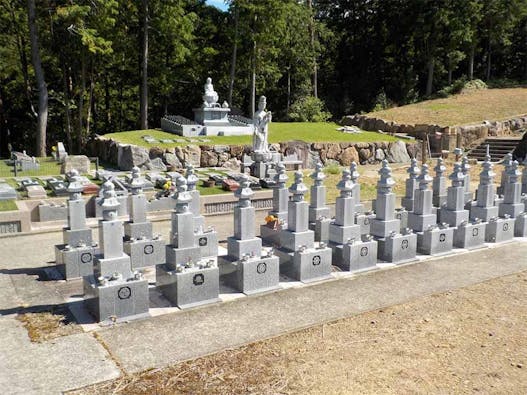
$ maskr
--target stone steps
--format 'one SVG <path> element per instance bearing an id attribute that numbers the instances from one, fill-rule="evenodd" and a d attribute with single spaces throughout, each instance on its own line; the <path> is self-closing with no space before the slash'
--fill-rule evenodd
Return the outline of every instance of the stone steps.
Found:
<path id="1" fill-rule="evenodd" d="M 487 150 L 487 144 L 489 147 L 489 153 L 491 157 L 491 161 L 496 162 L 502 161 L 506 154 L 510 153 L 514 150 L 520 139 L 516 138 L 488 138 L 479 145 L 468 152 L 468 157 L 482 162 L 485 158 Z"/>

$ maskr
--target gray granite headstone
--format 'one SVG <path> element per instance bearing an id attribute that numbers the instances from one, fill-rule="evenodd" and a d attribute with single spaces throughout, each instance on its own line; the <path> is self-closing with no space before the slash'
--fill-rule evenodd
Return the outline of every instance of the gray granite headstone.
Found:
<path id="1" fill-rule="evenodd" d="M 413 211 L 414 203 L 415 190 L 418 189 L 418 183 L 417 179 L 420 174 L 420 170 L 417 163 L 417 159 L 413 158 L 412 157 L 410 166 L 407 170 L 408 176 L 407 180 L 405 182 L 405 195 L 402 199 L 401 204 L 405 209 L 409 211 Z"/>
<path id="2" fill-rule="evenodd" d="M 328 243 L 329 239 L 329 226 L 331 222 L 329 208 L 326 204 L 326 188 L 324 185 L 324 180 L 326 177 L 323 171 L 323 166 L 319 161 L 316 165 L 315 170 L 310 176 L 313 180 L 313 184 L 310 189 L 309 221 L 309 228 L 315 232 L 315 241 Z"/>
<path id="3" fill-rule="evenodd" d="M 279 237 L 281 229 L 287 226 L 289 192 L 286 184 L 288 177 L 286 173 L 285 165 L 280 161 L 277 166 L 277 172 L 274 177 L 273 196 L 273 206 L 271 211 L 269 211 L 266 224 L 260 226 L 260 235 L 266 244 L 275 245 L 279 243 Z"/>

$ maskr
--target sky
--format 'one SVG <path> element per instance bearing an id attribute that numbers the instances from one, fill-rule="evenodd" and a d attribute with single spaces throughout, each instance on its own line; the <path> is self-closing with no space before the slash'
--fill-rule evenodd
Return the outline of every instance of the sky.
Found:
<path id="1" fill-rule="evenodd" d="M 225 4 L 224 0 L 207 0 L 206 2 L 210 5 L 214 6 L 222 10 L 226 10 L 227 9 L 227 5 Z"/>

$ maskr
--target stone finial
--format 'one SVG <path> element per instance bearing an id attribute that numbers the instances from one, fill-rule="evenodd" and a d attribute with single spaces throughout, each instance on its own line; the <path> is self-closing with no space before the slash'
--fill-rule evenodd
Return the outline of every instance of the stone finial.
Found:
<path id="1" fill-rule="evenodd" d="M 413 158 L 412 157 L 410 166 L 407 170 L 408 175 L 409 173 L 409 178 L 412 179 L 417 179 L 422 171 L 419 169 L 417 159 Z"/>
<path id="2" fill-rule="evenodd" d="M 288 179 L 288 177 L 286 173 L 286 168 L 283 162 L 279 162 L 276 166 L 276 170 L 277 172 L 274 176 L 274 180 L 279 188 L 283 188 Z"/>
<path id="3" fill-rule="evenodd" d="M 340 196 L 344 198 L 351 197 L 352 197 L 353 189 L 355 184 L 352 179 L 351 176 L 351 171 L 347 169 L 344 169 L 342 173 L 342 177 L 338 184 L 337 183 L 337 188 L 340 192 Z"/>
<path id="4" fill-rule="evenodd" d="M 422 190 L 427 190 L 428 188 L 428 184 L 433 181 L 433 179 L 429 174 L 429 167 L 427 164 L 423 164 L 421 169 L 420 174 L 417 179 L 419 183 L 419 189 Z"/>
<path id="5" fill-rule="evenodd" d="M 187 188 L 187 180 L 183 177 L 179 177 L 176 182 L 176 192 L 173 196 L 176 200 L 176 211 L 179 213 L 184 213 L 189 211 L 189 206 L 192 199 L 192 195 L 188 192 Z"/>
<path id="6" fill-rule="evenodd" d="M 435 174 L 436 172 L 436 177 L 442 177 L 444 174 L 446 170 L 446 166 L 444 165 L 444 161 L 442 158 L 438 158 L 436 166 L 434 168 Z"/>
<path id="7" fill-rule="evenodd" d="M 81 198 L 81 195 L 83 191 L 83 186 L 81 182 L 81 178 L 77 170 L 76 169 L 72 169 L 69 175 L 69 179 L 70 181 L 68 185 L 67 190 L 70 195 L 70 200 L 77 200 Z"/>
<path id="8" fill-rule="evenodd" d="M 469 174 L 471 166 L 469 164 L 469 160 L 467 156 L 463 156 L 461 164 L 461 168 L 464 175 L 465 175 Z"/>
<path id="9" fill-rule="evenodd" d="M 388 162 L 386 159 L 382 161 L 382 167 L 378 172 L 380 176 L 377 186 L 378 192 L 385 194 L 392 192 L 392 187 L 396 184 L 392 177 L 392 171 L 388 164 Z"/>
<path id="10" fill-rule="evenodd" d="M 102 184 L 103 198 L 99 203 L 102 208 L 103 220 L 107 221 L 111 221 L 117 218 L 118 210 L 120 203 L 117 198 L 114 183 L 108 180 Z"/>
<path id="11" fill-rule="evenodd" d="M 350 173 L 351 179 L 355 184 L 358 183 L 358 179 L 360 175 L 357 169 L 358 167 L 356 162 L 352 162 L 350 166 Z"/>
<path id="12" fill-rule="evenodd" d="M 457 187 L 463 186 L 465 177 L 462 171 L 462 167 L 460 162 L 456 162 L 452 173 L 449 177 L 449 178 L 452 182 L 452 186 Z"/>
<path id="13" fill-rule="evenodd" d="M 304 195 L 309 190 L 303 182 L 303 173 L 300 171 L 296 171 L 295 174 L 295 178 L 294 182 L 289 189 L 293 196 L 293 201 L 297 201 L 296 202 L 305 200 L 304 199 Z"/>
<path id="14" fill-rule="evenodd" d="M 315 165 L 315 170 L 310 176 L 314 181 L 314 185 L 317 186 L 321 186 L 323 185 L 323 181 L 326 177 L 323 171 L 323 166 L 321 162 L 317 162 L 316 167 Z"/>
<path id="15" fill-rule="evenodd" d="M 186 169 L 186 173 L 185 175 L 188 188 L 189 191 L 192 191 L 196 189 L 196 186 L 199 180 L 198 176 L 195 174 L 195 170 L 193 165 L 191 164 L 187 164 Z"/>
<path id="16" fill-rule="evenodd" d="M 236 190 L 234 194 L 239 200 L 239 207 L 251 207 L 251 199 L 254 195 L 254 191 L 250 187 L 250 183 L 249 178 L 244 173 L 241 178 L 240 187 Z"/>
<path id="17" fill-rule="evenodd" d="M 482 170 L 480 173 L 480 185 L 490 185 L 494 182 L 495 173 L 493 170 L 494 165 L 492 164 L 490 155 L 485 156 L 485 160 L 482 165 Z"/>
<path id="18" fill-rule="evenodd" d="M 521 176 L 521 172 L 519 170 L 519 165 L 518 161 L 514 160 L 511 164 L 510 166 L 507 170 L 508 182 L 511 184 L 517 183 L 520 176 Z"/>
<path id="19" fill-rule="evenodd" d="M 502 163 L 505 168 L 505 172 L 506 171 L 511 167 L 513 161 L 513 157 L 512 153 L 507 153 L 504 158 Z"/>
<path id="20" fill-rule="evenodd" d="M 131 180 L 129 183 L 130 190 L 133 195 L 137 195 L 142 193 L 142 189 L 144 185 L 144 182 L 141 176 L 139 167 L 135 166 L 134 166 L 131 171 Z"/>
<path id="21" fill-rule="evenodd" d="M 461 148 L 457 147 L 453 150 L 454 155 L 459 156 L 461 156 L 463 154 L 463 150 Z"/>

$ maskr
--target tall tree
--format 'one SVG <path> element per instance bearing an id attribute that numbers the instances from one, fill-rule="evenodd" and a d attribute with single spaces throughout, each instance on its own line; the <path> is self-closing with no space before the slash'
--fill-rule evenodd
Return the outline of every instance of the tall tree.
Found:
<path id="1" fill-rule="evenodd" d="M 142 28 L 143 32 L 142 43 L 141 70 L 140 100 L 140 129 L 148 129 L 148 64 L 149 32 L 149 0 L 142 0 Z"/>
<path id="2" fill-rule="evenodd" d="M 36 150 L 36 155 L 42 157 L 46 156 L 46 135 L 48 115 L 48 91 L 46 82 L 44 77 L 44 73 L 41 60 L 38 33 L 38 29 L 36 23 L 36 8 L 34 0 L 28 0 L 28 22 L 30 37 L 32 62 L 35 73 L 35 77 L 37 82 L 38 100 L 38 114 L 37 127 Z"/>

